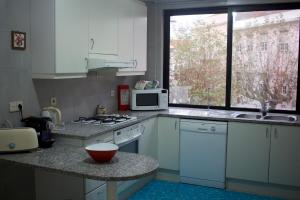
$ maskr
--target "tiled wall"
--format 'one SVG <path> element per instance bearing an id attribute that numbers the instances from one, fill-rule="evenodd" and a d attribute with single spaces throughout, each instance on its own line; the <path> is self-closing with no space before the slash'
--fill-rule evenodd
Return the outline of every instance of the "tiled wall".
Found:
<path id="1" fill-rule="evenodd" d="M 97 73 L 99 74 L 93 73 L 89 74 L 88 78 L 84 79 L 48 80 L 34 80 L 35 89 L 36 89 L 41 107 L 49 106 L 51 97 L 57 97 L 57 106 L 62 112 L 62 117 L 63 121 L 68 121 L 76 119 L 81 116 L 86 117 L 92 117 L 95 113 L 96 105 L 102 105 L 106 107 L 108 112 L 111 113 L 117 112 L 117 84 L 129 84 L 131 87 L 138 79 L 143 78 L 138 76 L 128 77 L 115 77 L 115 70 L 111 71 L 103 70 Z M 111 90 L 115 90 L 115 96 L 111 96 Z"/>
<path id="2" fill-rule="evenodd" d="M 96 105 L 100 104 L 106 106 L 109 112 L 117 112 L 116 96 L 111 98 L 110 93 L 112 89 L 116 90 L 117 85 L 123 83 L 133 85 L 135 81 L 143 77 L 115 77 L 115 71 L 102 71 L 97 74 L 93 73 L 89 74 L 88 78 L 82 79 L 52 80 L 32 80 L 31 76 L 30 37 L 30 0 L 0 0 L 0 127 L 5 119 L 10 120 L 16 126 L 20 126 L 20 118 L 18 113 L 9 113 L 9 101 L 23 100 L 24 104 L 24 116 L 39 115 L 41 107 L 49 106 L 51 96 L 57 97 L 58 105 L 62 112 L 64 121 L 68 121 L 74 119 L 79 116 L 90 116 L 94 113 Z M 10 30 L 17 30 L 27 33 L 27 47 L 25 51 L 10 50 Z"/>

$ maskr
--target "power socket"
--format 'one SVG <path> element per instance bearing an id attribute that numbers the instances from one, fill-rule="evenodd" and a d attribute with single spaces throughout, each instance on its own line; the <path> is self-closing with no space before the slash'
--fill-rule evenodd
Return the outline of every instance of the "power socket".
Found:
<path id="1" fill-rule="evenodd" d="M 13 101 L 9 103 L 9 111 L 12 112 L 18 112 L 19 110 L 18 105 L 21 104 L 23 109 L 24 109 L 23 101 Z"/>
<path id="2" fill-rule="evenodd" d="M 56 97 L 51 97 L 50 102 L 51 106 L 55 106 L 53 107 L 57 106 L 57 101 Z"/>
<path id="3" fill-rule="evenodd" d="M 115 90 L 111 90 L 111 97 L 114 97 L 115 95 Z"/>

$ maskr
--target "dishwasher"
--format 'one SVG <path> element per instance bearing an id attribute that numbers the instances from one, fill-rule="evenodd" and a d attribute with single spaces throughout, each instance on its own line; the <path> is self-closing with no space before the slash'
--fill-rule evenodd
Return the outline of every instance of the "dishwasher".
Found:
<path id="1" fill-rule="evenodd" d="M 181 182 L 186 183 L 206 186 L 220 188 L 225 188 L 225 168 L 226 152 L 227 130 L 227 123 L 225 122 L 206 121 L 182 119 L 180 123 L 180 178 Z"/>

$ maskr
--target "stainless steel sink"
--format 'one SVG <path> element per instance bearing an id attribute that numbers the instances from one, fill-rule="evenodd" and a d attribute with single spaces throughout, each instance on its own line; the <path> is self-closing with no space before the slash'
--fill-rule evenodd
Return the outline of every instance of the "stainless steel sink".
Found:
<path id="1" fill-rule="evenodd" d="M 235 113 L 232 115 L 234 118 L 245 119 L 249 119 L 256 120 L 260 119 L 263 120 L 280 121 L 292 122 L 297 121 L 297 117 L 292 115 L 274 115 L 270 114 L 266 116 L 262 117 L 260 114 L 242 113 Z"/>
<path id="2" fill-rule="evenodd" d="M 250 119 L 261 119 L 261 115 L 255 114 L 250 114 L 240 113 L 236 113 L 234 116 L 234 118 Z"/>
<path id="3" fill-rule="evenodd" d="M 290 116 L 292 115 L 287 116 L 277 115 L 267 115 L 269 116 L 265 116 L 264 119 L 267 120 L 282 121 L 286 121 L 293 122 L 297 120 L 297 117 L 295 116 Z"/>

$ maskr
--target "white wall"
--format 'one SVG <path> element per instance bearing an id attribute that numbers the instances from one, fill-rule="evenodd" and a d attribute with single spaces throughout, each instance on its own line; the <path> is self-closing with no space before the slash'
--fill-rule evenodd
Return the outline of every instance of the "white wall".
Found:
<path id="1" fill-rule="evenodd" d="M 223 6 L 236 5 L 259 4 L 286 3 L 291 2 L 300 2 L 297 0 L 252 0 L 251 2 L 246 0 L 155 0 L 147 1 L 148 9 L 148 70 L 146 74 L 146 79 L 158 79 L 162 84 L 163 78 L 163 11 L 167 9 L 195 8 L 204 7 L 212 7 Z"/>

